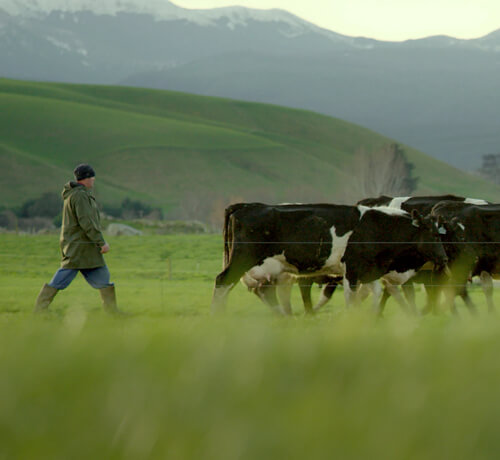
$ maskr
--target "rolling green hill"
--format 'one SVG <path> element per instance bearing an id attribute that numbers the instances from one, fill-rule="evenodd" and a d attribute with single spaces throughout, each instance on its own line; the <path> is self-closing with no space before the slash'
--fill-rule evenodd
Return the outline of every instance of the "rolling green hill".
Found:
<path id="1" fill-rule="evenodd" d="M 327 200 L 333 202 L 346 195 L 346 187 L 353 172 L 353 154 L 360 149 L 374 150 L 393 141 L 367 129 L 336 119 L 307 111 L 171 92 L 119 87 L 40 83 L 0 79 L 0 200 L 0 205 L 14 206 L 48 191 L 59 191 L 67 180 L 71 179 L 73 166 L 81 162 L 89 162 L 96 168 L 98 180 L 95 192 L 103 203 L 116 204 L 126 197 L 141 200 L 169 211 L 177 208 L 181 202 L 198 200 L 199 207 L 217 199 L 227 202 L 232 199 L 279 201 Z M 500 188 L 436 160 L 409 147 L 405 147 L 408 158 L 415 166 L 415 175 L 419 177 L 419 193 L 453 193 L 499 201 Z"/>

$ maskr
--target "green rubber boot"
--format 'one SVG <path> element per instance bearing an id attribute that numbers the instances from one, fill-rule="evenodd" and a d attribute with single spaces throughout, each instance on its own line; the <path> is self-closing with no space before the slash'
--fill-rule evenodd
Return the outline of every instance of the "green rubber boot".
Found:
<path id="1" fill-rule="evenodd" d="M 107 286 L 109 287 L 99 289 L 103 305 L 104 310 L 108 313 L 114 315 L 122 316 L 126 316 L 126 314 L 118 309 L 117 305 L 115 287 L 113 286 Z"/>
<path id="2" fill-rule="evenodd" d="M 34 313 L 39 313 L 45 311 L 47 311 L 50 304 L 58 292 L 59 290 L 48 285 L 49 284 L 44 284 L 36 300 L 34 311 Z"/>

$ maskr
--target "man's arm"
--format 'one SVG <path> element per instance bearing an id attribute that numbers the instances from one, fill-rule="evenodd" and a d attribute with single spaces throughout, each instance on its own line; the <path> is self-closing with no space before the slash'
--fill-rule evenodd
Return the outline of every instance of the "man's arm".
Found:
<path id="1" fill-rule="evenodd" d="M 103 253 L 109 251 L 109 245 L 106 244 L 100 228 L 97 212 L 91 205 L 88 199 L 85 195 L 79 193 L 75 195 L 75 203 L 74 207 L 77 219 L 80 226 L 88 238 L 98 246 L 102 248 L 108 246 L 107 250 L 103 251 Z"/>

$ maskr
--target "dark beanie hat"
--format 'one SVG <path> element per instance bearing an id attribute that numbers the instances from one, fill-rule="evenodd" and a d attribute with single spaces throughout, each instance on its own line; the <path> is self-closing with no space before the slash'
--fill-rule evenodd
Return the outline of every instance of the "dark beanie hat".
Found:
<path id="1" fill-rule="evenodd" d="M 95 176 L 95 172 L 93 168 L 90 165 L 86 164 L 79 164 L 74 170 L 74 174 L 77 181 L 84 180 L 82 179 L 90 178 Z"/>

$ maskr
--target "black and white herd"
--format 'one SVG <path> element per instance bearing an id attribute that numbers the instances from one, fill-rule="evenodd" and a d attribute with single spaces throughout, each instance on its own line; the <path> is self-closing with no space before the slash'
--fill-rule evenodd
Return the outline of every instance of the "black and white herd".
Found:
<path id="1" fill-rule="evenodd" d="M 373 308 L 380 315 L 389 296 L 393 296 L 403 309 L 417 313 L 413 283 L 423 283 L 427 292 L 427 304 L 420 313 L 426 313 L 440 305 L 456 313 L 454 298 L 459 295 L 471 312 L 475 312 L 476 308 L 467 291 L 467 283 L 475 276 L 479 276 L 486 297 L 489 310 L 494 311 L 492 278 L 500 273 L 500 206 L 476 199 L 447 195 L 421 197 L 382 197 L 362 200 L 353 206 L 329 204 L 291 204 L 269 205 L 258 203 L 240 203 L 229 206 L 225 211 L 223 271 L 216 277 L 212 306 L 213 313 L 224 311 L 228 293 L 240 280 L 266 304 L 280 314 L 291 315 L 290 293 L 294 282 L 299 285 L 306 313 L 315 312 L 328 301 L 339 284 L 343 285 L 346 306 L 357 305 L 369 293 L 373 293 Z M 324 286 L 318 301 L 313 307 L 311 299 L 311 286 L 315 283 Z M 400 292 L 399 285 L 403 288 L 404 298 Z"/>

